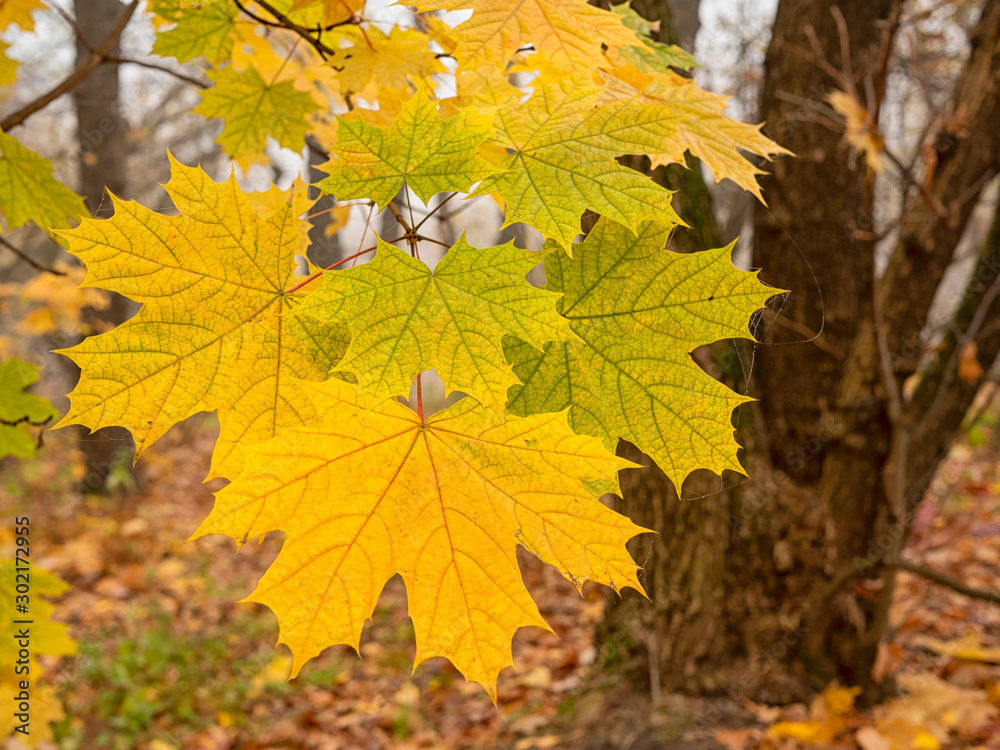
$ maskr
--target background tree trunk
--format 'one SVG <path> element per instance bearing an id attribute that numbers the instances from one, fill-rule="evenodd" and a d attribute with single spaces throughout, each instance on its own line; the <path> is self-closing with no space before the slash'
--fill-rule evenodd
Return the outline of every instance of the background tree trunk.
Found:
<path id="1" fill-rule="evenodd" d="M 114 213 L 108 191 L 118 195 L 127 195 L 126 161 L 128 125 L 119 108 L 119 87 L 118 66 L 106 64 L 98 67 L 72 93 L 78 120 L 80 191 L 92 215 L 106 218 Z M 120 460 L 119 453 L 127 450 L 132 443 L 128 431 L 119 427 L 109 427 L 90 435 L 86 429 L 81 429 L 81 446 L 86 456 L 87 472 L 83 480 L 85 491 L 103 491 L 108 475 L 118 462 L 123 471 L 128 470 L 129 462 Z M 74 0 L 74 11 L 78 26 L 77 65 L 89 58 L 94 47 L 102 42 L 125 8 L 118 0 Z M 93 315 L 95 324 L 100 328 L 110 328 L 127 320 L 135 312 L 136 306 L 120 294 L 109 293 L 112 299 L 109 308 Z M 118 45 L 108 53 L 118 55 Z"/>
<path id="2" fill-rule="evenodd" d="M 906 199 L 899 241 L 883 279 L 875 277 L 874 182 L 863 161 L 852 159 L 839 134 L 815 115 L 837 83 L 817 62 L 807 29 L 813 29 L 821 53 L 835 70 L 845 70 L 863 93 L 866 76 L 880 96 L 885 85 L 893 28 L 902 4 L 896 0 L 832 2 L 780 0 L 766 62 L 761 108 L 769 135 L 798 156 L 778 160 L 762 183 L 768 206 L 756 207 L 753 260 L 765 282 L 792 292 L 757 322 L 756 335 L 768 345 L 756 353 L 752 393 L 762 400 L 740 408 L 736 419 L 750 480 L 691 475 L 678 501 L 665 477 L 655 467 L 622 474 L 623 510 L 638 523 L 661 531 L 659 538 L 638 540 L 634 552 L 645 573 L 650 602 L 632 595 L 610 601 L 599 638 L 639 644 L 647 652 L 652 693 L 678 689 L 781 702 L 799 699 L 833 679 L 868 687 L 867 698 L 875 697 L 871 671 L 886 628 L 895 566 L 909 531 L 909 520 L 974 396 L 976 387 L 954 376 L 960 348 L 975 343 L 986 368 L 1000 350 L 1000 331 L 982 321 L 1000 308 L 998 227 L 989 237 L 952 329 L 911 399 L 894 416 L 882 377 L 883 351 L 893 361 L 892 391 L 917 367 L 911 342 L 919 339 L 932 300 L 977 199 L 1000 159 L 1000 132 L 992 125 L 1000 116 L 1000 0 L 986 0 L 953 104 L 968 127 L 927 183 L 949 215 L 937 216 L 918 190 L 900 178 Z M 693 226 L 712 230 L 675 233 L 671 249 L 685 251 L 717 245 L 707 195 L 698 172 L 654 176 L 681 190 L 680 214 Z M 729 345 L 698 362 L 738 388 L 739 349 Z M 650 20 L 661 20 L 661 33 L 670 41 L 670 9 L 665 0 L 648 0 L 635 7 Z M 888 352 L 877 344 L 874 300 L 880 294 Z M 906 508 L 897 507 L 899 476 L 905 486 Z M 841 31 L 834 6 L 843 14 Z"/>

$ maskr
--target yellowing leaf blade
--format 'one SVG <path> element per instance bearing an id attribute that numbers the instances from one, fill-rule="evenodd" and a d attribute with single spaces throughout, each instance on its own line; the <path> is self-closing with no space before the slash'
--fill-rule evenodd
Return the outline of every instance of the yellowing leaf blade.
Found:
<path id="1" fill-rule="evenodd" d="M 238 6 L 229 0 L 196 0 L 153 0 L 151 10 L 164 20 L 176 24 L 172 28 L 161 31 L 157 34 L 153 49 L 154 54 L 175 58 L 181 63 L 203 56 L 214 66 L 229 58 L 233 50 L 236 19 L 239 12 Z"/>
<path id="2" fill-rule="evenodd" d="M 675 254 L 664 249 L 669 229 L 648 223 L 641 226 L 637 237 L 603 217 L 570 259 L 556 252 L 546 257 L 546 288 L 565 294 L 559 308 L 582 343 L 549 344 L 542 354 L 509 340 L 504 349 L 524 385 L 511 389 L 509 409 L 519 415 L 570 409 L 570 424 L 579 432 L 600 437 L 612 448 L 619 438 L 628 439 L 651 457 L 678 487 L 695 468 L 742 471 L 730 421 L 733 408 L 748 400 L 709 377 L 688 356 L 697 346 L 730 337 L 748 337 L 749 315 L 777 291 L 763 286 L 753 274 L 735 269 L 729 258 L 732 247 L 692 254 Z"/>
<path id="3" fill-rule="evenodd" d="M 600 64 L 602 45 L 614 47 L 636 43 L 635 33 L 624 25 L 620 15 L 591 5 L 583 0 L 432 0 L 419 6 L 423 10 L 473 10 L 472 17 L 454 29 L 451 34 L 457 43 L 454 54 L 462 67 L 470 68 L 489 63 L 504 68 L 521 47 L 529 45 L 547 58 L 553 67 L 572 70 L 574 74 L 584 76 Z"/>
<path id="4" fill-rule="evenodd" d="M 311 94 L 296 90 L 292 81 L 280 81 L 268 84 L 252 64 L 243 72 L 229 68 L 207 73 L 216 85 L 202 94 L 203 100 L 193 111 L 207 117 L 224 118 L 225 124 L 217 141 L 236 162 L 244 166 L 262 157 L 268 137 L 272 137 L 282 146 L 297 150 L 302 148 L 309 125 L 307 116 L 320 109 Z"/>
<path id="5" fill-rule="evenodd" d="M 540 349 L 546 341 L 572 339 L 567 323 L 556 312 L 556 295 L 532 287 L 524 277 L 540 259 L 539 254 L 514 247 L 512 243 L 479 250 L 468 244 L 462 236 L 434 269 L 382 240 L 372 262 L 352 269 L 326 272 L 323 286 L 302 306 L 301 315 L 314 316 L 323 323 L 350 326 L 354 338 L 337 369 L 356 375 L 362 392 L 376 403 L 407 393 L 413 380 L 420 372 L 435 368 L 449 391 L 463 391 L 497 413 L 503 412 L 507 389 L 517 381 L 503 355 L 501 340 L 504 335 L 515 335 Z"/>
<path id="6" fill-rule="evenodd" d="M 332 174 L 319 183 L 319 187 L 343 200 L 358 198 L 370 198 L 383 208 L 393 199 L 405 182 L 425 203 L 434 194 L 449 191 L 463 191 L 497 170 L 476 154 L 476 150 L 493 132 L 487 120 L 466 110 L 445 120 L 439 116 L 436 102 L 429 100 L 422 87 L 404 105 L 387 130 L 373 126 L 358 118 L 340 120 L 337 142 L 332 153 L 334 158 L 326 167 Z"/>
<path id="7" fill-rule="evenodd" d="M 510 639 L 520 626 L 546 626 L 522 583 L 515 550 L 520 543 L 537 552 L 579 584 L 590 579 L 618 587 L 640 587 L 624 542 L 643 530 L 601 504 L 585 490 L 585 482 L 612 477 L 628 463 L 608 452 L 597 440 L 573 434 L 562 414 L 502 421 L 469 398 L 422 423 L 413 412 L 395 401 L 369 412 L 358 406 L 352 386 L 334 380 L 306 385 L 319 410 L 316 420 L 258 448 L 245 473 L 218 494 L 215 509 L 195 534 L 224 533 L 239 539 L 282 528 L 287 536 L 280 555 L 249 598 L 273 608 L 279 619 L 282 640 L 294 654 L 293 674 L 324 647 L 340 642 L 357 647 L 363 622 L 370 615 L 381 587 L 396 572 L 404 579 L 417 638 L 417 662 L 435 655 L 447 656 L 471 680 L 481 683 L 495 699 L 496 675 L 511 663 Z"/>
<path id="8" fill-rule="evenodd" d="M 624 66 L 604 75 L 608 85 L 602 100 L 609 102 L 624 98 L 657 106 L 675 114 L 676 131 L 665 139 L 660 150 L 651 154 L 652 167 L 673 163 L 685 164 L 685 151 L 702 160 L 718 180 L 729 179 L 764 202 L 756 176 L 764 173 L 744 156 L 741 151 L 766 157 L 791 153 L 762 134 L 759 126 L 740 122 L 725 115 L 726 98 L 700 88 L 694 82 L 671 73 L 642 74 L 632 66 Z"/>
<path id="9" fill-rule="evenodd" d="M 670 225 L 684 224 L 670 206 L 670 192 L 642 174 L 617 163 L 616 156 L 656 152 L 676 131 L 678 116 L 667 109 L 629 101 L 597 106 L 600 89 L 588 84 L 565 80 L 540 83 L 524 105 L 514 97 L 499 98 L 494 92 L 480 99 L 483 109 L 497 111 L 494 122 L 497 132 L 487 143 L 512 151 L 500 165 L 504 172 L 484 180 L 475 194 L 497 193 L 506 200 L 505 225 L 520 221 L 531 225 L 569 251 L 574 237 L 580 232 L 580 217 L 589 208 L 634 230 L 644 218 Z"/>
<path id="10" fill-rule="evenodd" d="M 57 416 L 57 412 L 48 400 L 23 391 L 37 380 L 38 367 L 15 359 L 0 362 L 0 458 L 7 456 L 29 458 L 34 455 L 36 439 L 31 433 L 31 427 L 41 427 Z"/>
<path id="11" fill-rule="evenodd" d="M 222 184 L 213 182 L 201 171 L 173 162 L 173 175 L 166 187 L 181 214 L 171 218 L 116 199 L 114 217 L 103 221 L 87 220 L 78 229 L 67 232 L 71 251 L 88 265 L 86 284 L 116 291 L 144 304 L 137 315 L 114 330 L 62 351 L 82 368 L 81 380 L 70 396 L 71 410 L 58 425 L 80 423 L 93 430 L 110 425 L 126 426 L 136 439 L 138 456 L 177 422 L 199 411 L 218 410 L 222 431 L 213 460 L 213 475 L 236 476 L 243 458 L 237 445 L 264 442 L 285 426 L 301 422 L 299 391 L 292 378 L 323 378 L 346 347 L 345 330 L 289 317 L 304 295 L 283 293 L 294 285 L 295 256 L 302 229 L 288 204 L 271 217 L 259 218 L 233 178 Z"/>
<path id="12" fill-rule="evenodd" d="M 32 221 L 46 230 L 69 226 L 71 221 L 88 214 L 82 198 L 51 176 L 51 163 L 24 147 L 15 137 L 0 132 L 0 210 L 8 231 Z"/>

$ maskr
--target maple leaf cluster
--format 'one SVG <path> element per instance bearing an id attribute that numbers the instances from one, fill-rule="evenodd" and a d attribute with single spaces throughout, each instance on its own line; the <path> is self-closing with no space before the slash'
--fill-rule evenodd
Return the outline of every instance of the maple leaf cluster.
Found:
<path id="1" fill-rule="evenodd" d="M 741 471 L 730 418 L 745 399 L 708 376 L 690 358 L 694 348 L 726 337 L 747 337 L 749 316 L 776 292 L 730 262 L 732 247 L 682 256 L 664 249 L 671 231 L 682 225 L 667 190 L 616 158 L 644 154 L 656 165 L 698 156 L 716 173 L 757 194 L 756 169 L 738 150 L 764 155 L 782 152 L 755 128 L 725 118 L 723 101 L 675 71 L 694 63 L 682 50 L 649 40 L 641 18 L 624 6 L 605 11 L 580 0 L 427 0 L 389 30 L 366 19 L 362 5 L 330 0 L 272 0 L 258 9 L 286 27 L 282 33 L 248 20 L 230 1 L 153 0 L 152 9 L 163 24 L 154 51 L 184 61 L 202 55 L 215 67 L 198 112 L 225 120 L 218 143 L 241 166 L 260 159 L 269 138 L 298 149 L 308 134 L 330 152 L 320 189 L 341 201 L 361 200 L 389 209 L 401 190 L 431 205 L 440 194 L 494 197 L 505 210 L 505 225 L 523 221 L 548 240 L 541 254 L 507 244 L 477 249 L 462 235 L 432 270 L 419 256 L 424 224 L 400 218 L 404 236 L 360 251 L 368 262 L 296 274 L 308 249 L 307 186 L 254 196 L 175 161 L 167 190 L 179 213 L 169 217 L 115 198 L 113 217 L 59 232 L 89 271 L 83 285 L 116 291 L 143 304 L 134 319 L 65 351 L 83 371 L 61 425 L 126 426 L 135 437 L 138 457 L 173 425 L 199 411 L 216 411 L 221 427 L 210 474 L 230 479 L 195 536 L 222 532 L 239 542 L 280 529 L 286 534 L 281 553 L 249 598 L 273 608 L 298 672 L 306 661 L 333 643 L 356 646 L 385 583 L 398 573 L 406 584 L 419 661 L 442 655 L 496 699 L 497 676 L 512 663 L 511 637 L 522 626 L 547 627 L 521 579 L 515 552 L 520 545 L 574 581 L 642 589 L 625 542 L 644 530 L 600 502 L 602 493 L 618 491 L 617 472 L 633 465 L 613 454 L 618 441 L 626 438 L 648 454 L 678 486 L 694 468 Z M 465 394 L 454 406 L 426 417 L 419 402 L 420 374 L 433 368 L 449 391 Z M 544 259 L 547 283 L 536 289 L 525 275 Z M 602 217 L 580 243 L 581 216 L 589 209 Z M 471 9 L 469 20 L 451 27 L 438 12 Z M 417 379 L 418 410 L 399 403 Z M 304 44 L 306 29 L 328 28 Z"/>

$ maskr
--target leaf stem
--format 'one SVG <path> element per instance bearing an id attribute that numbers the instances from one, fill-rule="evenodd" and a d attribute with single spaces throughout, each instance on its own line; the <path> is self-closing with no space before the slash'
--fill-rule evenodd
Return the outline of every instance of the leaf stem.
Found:
<path id="1" fill-rule="evenodd" d="M 421 374 L 418 374 L 416 378 L 417 409 L 418 415 L 422 423 L 425 422 L 422 401 L 422 393 Z"/>
<path id="2" fill-rule="evenodd" d="M 332 270 L 347 262 L 377 249 L 377 245 L 373 245 L 358 252 L 342 259 L 324 268 L 324 271 Z M 322 270 L 311 275 L 295 286 L 284 291 L 283 294 L 289 294 L 297 291 L 312 281 L 318 278 L 322 275 Z M 401 236 L 385 242 L 391 244 L 397 242 L 405 238 L 405 236 Z M 50 271 L 53 273 L 60 273 L 55 271 Z M 1 237 L 0 242 L 4 242 Z"/>

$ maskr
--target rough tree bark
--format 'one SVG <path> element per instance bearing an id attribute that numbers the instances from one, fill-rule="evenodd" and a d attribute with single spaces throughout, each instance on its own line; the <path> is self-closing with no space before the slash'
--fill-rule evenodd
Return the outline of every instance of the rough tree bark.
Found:
<path id="1" fill-rule="evenodd" d="M 629 596 L 610 603 L 601 636 L 625 632 L 648 647 L 653 686 L 778 701 L 800 698 L 834 678 L 872 690 L 871 670 L 885 627 L 895 567 L 912 514 L 975 394 L 975 387 L 954 376 L 959 351 L 974 342 L 986 367 L 1000 351 L 1000 329 L 982 322 L 1000 313 L 1000 218 L 986 245 L 948 337 L 900 415 L 893 415 L 881 370 L 887 356 L 894 368 L 889 386 L 898 393 L 902 379 L 913 372 L 928 309 L 977 199 L 1000 160 L 1000 72 L 1000 0 L 986 0 L 953 106 L 966 124 L 929 181 L 929 191 L 948 213 L 940 218 L 915 186 L 909 189 L 900 238 L 883 279 L 875 278 L 872 184 L 863 164 L 854 168 L 838 134 L 817 120 L 815 111 L 836 84 L 827 72 L 810 61 L 810 26 L 827 60 L 837 69 L 849 68 L 861 91 L 867 75 L 877 90 L 884 85 L 887 48 L 899 0 L 780 0 L 767 56 L 761 108 L 769 135 L 799 156 L 778 160 L 763 185 L 768 207 L 758 206 L 754 231 L 755 261 L 765 282 L 792 292 L 755 330 L 767 345 L 756 356 L 752 394 L 762 399 L 737 414 L 750 482 L 691 476 L 679 502 L 662 474 L 653 468 L 622 474 L 623 510 L 639 523 L 660 530 L 660 537 L 636 545 L 652 602 Z M 663 0 L 649 0 L 636 8 L 669 35 L 669 9 Z M 706 248 L 705 236 L 677 233 L 673 249 Z M 874 290 L 878 290 L 887 346 L 877 345 Z M 694 190 L 680 212 L 691 223 L 692 201 L 705 207 Z M 896 507 L 898 477 L 905 482 L 906 508 Z M 833 5 L 841 10 L 846 36 L 839 29 Z M 841 60 L 846 41 L 851 59 Z"/>

